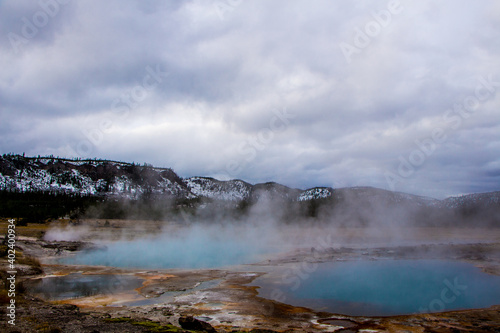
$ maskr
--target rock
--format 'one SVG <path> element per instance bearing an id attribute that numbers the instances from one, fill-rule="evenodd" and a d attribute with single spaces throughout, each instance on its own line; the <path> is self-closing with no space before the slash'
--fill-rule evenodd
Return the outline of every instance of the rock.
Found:
<path id="1" fill-rule="evenodd" d="M 167 310 L 163 310 L 162 312 L 162 315 L 166 317 L 170 317 L 173 316 L 173 312 L 169 310 L 165 309 Z"/>
<path id="2" fill-rule="evenodd" d="M 19 264 L 16 266 L 17 272 L 17 274 L 21 276 L 28 276 L 37 275 L 43 273 L 43 271 L 40 266 L 32 265 Z"/>
<path id="3" fill-rule="evenodd" d="M 71 304 L 64 304 L 56 306 L 60 309 L 71 311 L 74 311 L 79 312 L 79 310 L 78 306 Z"/>
<path id="4" fill-rule="evenodd" d="M 180 317 L 179 319 L 179 323 L 182 328 L 188 330 L 203 331 L 205 332 L 216 333 L 216 330 L 209 324 L 205 322 L 198 320 L 191 316 L 186 316 L 188 317 Z"/>

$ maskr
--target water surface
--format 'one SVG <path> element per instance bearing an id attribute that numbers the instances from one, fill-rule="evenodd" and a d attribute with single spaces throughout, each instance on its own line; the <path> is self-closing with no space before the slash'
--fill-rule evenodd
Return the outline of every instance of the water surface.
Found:
<path id="1" fill-rule="evenodd" d="M 358 261 L 296 265 L 276 273 L 268 274 L 256 279 L 252 284 L 260 287 L 259 296 L 298 306 L 305 306 L 315 310 L 350 315 L 380 316 L 489 307 L 500 303 L 500 277 L 487 274 L 470 264 L 460 262 L 436 260 L 378 260 L 376 261 Z"/>
<path id="2" fill-rule="evenodd" d="M 195 269 L 202 268 L 218 268 L 241 264 L 249 264 L 261 260 L 267 254 L 273 251 L 270 247 L 245 240 L 232 238 L 225 235 L 215 235 L 207 233 L 194 232 L 184 238 L 170 238 L 165 236 L 149 239 L 139 239 L 110 242 L 98 249 L 78 252 L 73 256 L 59 259 L 57 263 L 66 264 L 106 266 L 128 268 L 143 268 L 156 269 L 179 268 Z"/>
<path id="3" fill-rule="evenodd" d="M 144 280 L 135 276 L 110 274 L 108 275 L 89 275 L 78 273 L 73 273 L 65 276 L 61 276 L 47 277 L 30 281 L 27 286 L 30 292 L 39 295 L 47 300 L 61 300 L 99 295 L 107 295 L 135 289 L 141 287 Z"/>

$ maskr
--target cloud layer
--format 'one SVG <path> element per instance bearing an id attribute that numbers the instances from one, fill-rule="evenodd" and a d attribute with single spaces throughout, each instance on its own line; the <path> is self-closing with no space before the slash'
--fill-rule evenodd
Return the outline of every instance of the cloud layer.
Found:
<path id="1" fill-rule="evenodd" d="M 155 1 L 96 1 L 46 0 L 27 2 L 8 0 L 0 2 L 0 61 L 4 65 L 0 75 L 1 152 L 82 157 L 102 157 L 172 167 L 182 176 L 200 175 L 243 179 L 253 183 L 273 180 L 295 187 L 366 185 L 437 197 L 470 192 L 500 190 L 500 7 L 496 1 L 362 1 L 358 2 L 231 0 Z"/>

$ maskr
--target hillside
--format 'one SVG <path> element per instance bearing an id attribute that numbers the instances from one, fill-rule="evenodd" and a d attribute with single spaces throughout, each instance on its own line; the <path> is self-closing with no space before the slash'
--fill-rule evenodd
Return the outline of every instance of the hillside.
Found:
<path id="1" fill-rule="evenodd" d="M 136 199 L 147 193 L 164 194 L 180 197 L 193 197 L 183 180 L 171 169 L 163 168 L 154 168 L 150 166 L 141 166 L 131 163 L 101 160 L 72 160 L 53 158 L 28 158 L 16 155 L 4 155 L 0 160 L 0 189 L 23 192 L 38 191 L 62 193 L 75 193 L 96 195 L 123 196 L 129 198 Z"/>
<path id="2" fill-rule="evenodd" d="M 109 160 L 76 160 L 51 157 L 26 157 L 18 155 L 2 155 L 0 159 L 0 191 L 7 193 L 39 193 L 54 195 L 87 196 L 101 198 L 108 201 L 127 200 L 137 201 L 152 200 L 160 204 L 149 204 L 148 208 L 137 208 L 138 211 L 152 210 L 151 206 L 163 208 L 153 215 L 160 219 L 169 205 L 160 202 L 174 202 L 174 208 L 187 207 L 194 214 L 208 211 L 206 207 L 217 209 L 230 209 L 245 212 L 250 208 L 266 200 L 274 210 L 282 211 L 279 218 L 291 220 L 309 217 L 329 221 L 334 219 L 336 223 L 364 225 L 371 223 L 394 225 L 408 222 L 427 225 L 467 223 L 471 225 L 500 225 L 500 192 L 473 194 L 439 200 L 408 194 L 367 187 L 356 187 L 335 189 L 328 187 L 318 187 L 304 190 L 296 189 L 272 182 L 252 185 L 242 180 L 222 181 L 207 177 L 199 177 L 182 178 L 171 169 Z M 119 207 L 106 208 L 111 211 L 124 211 L 129 204 L 123 204 Z M 216 216 L 215 212 L 210 212 L 209 216 Z M 128 216 L 124 212 L 119 216 Z"/>
<path id="3" fill-rule="evenodd" d="M 23 192 L 39 191 L 57 193 L 74 193 L 133 199 L 138 199 L 146 195 L 163 195 L 182 199 L 207 198 L 226 201 L 238 201 L 250 199 L 257 199 L 265 192 L 274 198 L 279 197 L 289 200 L 297 200 L 304 191 L 289 188 L 281 184 L 269 183 L 252 185 L 241 180 L 220 181 L 210 177 L 200 177 L 180 178 L 171 168 L 159 168 L 148 165 L 105 160 L 75 160 L 51 157 L 26 157 L 18 155 L 2 155 L 0 159 L 0 190 Z M 308 195 L 309 199 L 318 198 L 322 196 Z"/>

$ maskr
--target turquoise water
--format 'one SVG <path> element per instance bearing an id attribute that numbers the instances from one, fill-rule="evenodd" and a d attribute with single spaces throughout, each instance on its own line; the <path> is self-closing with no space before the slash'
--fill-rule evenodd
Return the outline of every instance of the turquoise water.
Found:
<path id="1" fill-rule="evenodd" d="M 259 260 L 259 256 L 268 252 L 268 248 L 256 247 L 252 244 L 230 239 L 222 241 L 209 235 L 203 235 L 195 239 L 186 240 L 182 239 L 142 239 L 130 241 L 120 241 L 107 244 L 105 249 L 82 251 L 71 257 L 61 258 L 58 262 L 64 264 L 92 265 L 117 267 L 162 269 L 167 268 L 216 268 L 240 264 L 248 264 Z"/>
<path id="2" fill-rule="evenodd" d="M 360 261 L 297 265 L 278 274 L 265 275 L 255 280 L 252 284 L 260 287 L 259 296 L 298 306 L 305 306 L 315 310 L 350 315 L 382 316 L 391 315 L 434 312 L 463 309 L 482 308 L 500 304 L 500 276 L 489 275 L 470 264 L 459 262 L 435 260 L 380 260 L 376 261 Z"/>

